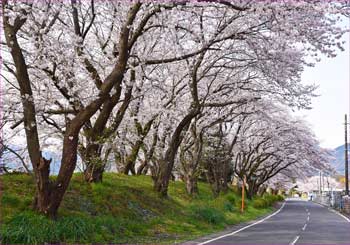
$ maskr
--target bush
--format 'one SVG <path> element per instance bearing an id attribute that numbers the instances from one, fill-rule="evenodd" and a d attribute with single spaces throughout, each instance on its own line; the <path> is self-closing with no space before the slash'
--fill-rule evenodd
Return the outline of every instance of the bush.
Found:
<path id="1" fill-rule="evenodd" d="M 261 198 L 256 198 L 253 202 L 253 207 L 258 208 L 266 208 L 273 205 L 275 202 L 279 201 L 283 201 L 284 199 L 284 197 L 280 195 L 276 195 L 266 194 Z"/>
<path id="2" fill-rule="evenodd" d="M 200 219 L 210 224 L 219 224 L 224 222 L 225 220 L 225 218 L 222 212 L 214 208 L 208 207 L 200 207 L 192 206 L 191 209 L 193 213 L 194 218 Z"/>
<path id="3" fill-rule="evenodd" d="M 231 194 L 228 194 L 226 197 L 226 198 L 230 203 L 234 204 L 236 199 L 235 195 Z"/>
<path id="4" fill-rule="evenodd" d="M 235 206 L 237 209 L 241 209 L 242 204 L 242 200 L 243 199 L 239 198 L 235 200 Z M 245 204 L 248 200 L 249 199 L 245 199 Z"/>
<path id="5" fill-rule="evenodd" d="M 224 210 L 230 212 L 234 212 L 236 208 L 234 206 L 232 202 L 226 201 L 224 204 Z"/>
<path id="6" fill-rule="evenodd" d="M 277 195 L 265 194 L 263 197 L 267 202 L 269 206 L 273 205 L 275 202 L 282 201 L 284 200 L 283 196 L 279 195 Z"/>
<path id="7" fill-rule="evenodd" d="M 269 206 L 268 202 L 264 199 L 262 198 L 258 198 L 254 200 L 253 203 L 253 207 L 258 209 L 263 208 L 265 208 Z"/>
<path id="8" fill-rule="evenodd" d="M 281 195 L 277 195 L 277 201 L 283 201 L 286 199 Z"/>

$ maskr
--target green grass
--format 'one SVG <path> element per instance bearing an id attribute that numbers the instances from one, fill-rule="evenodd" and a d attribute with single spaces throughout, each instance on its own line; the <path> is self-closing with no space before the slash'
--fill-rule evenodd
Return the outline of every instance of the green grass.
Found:
<path id="1" fill-rule="evenodd" d="M 247 207 L 245 212 L 241 215 L 240 210 L 241 197 L 232 190 L 216 198 L 212 197 L 210 187 L 205 183 L 199 183 L 199 195 L 191 197 L 186 194 L 184 184 L 180 182 L 171 182 L 169 189 L 169 198 L 161 198 L 153 191 L 152 180 L 147 176 L 129 176 L 109 173 L 104 175 L 104 182 L 96 184 L 86 184 L 81 174 L 75 174 L 59 211 L 59 218 L 55 221 L 50 220 L 43 216 L 31 211 L 31 204 L 34 193 L 34 184 L 30 176 L 22 174 L 9 174 L 0 176 L 2 193 L 1 200 L 1 231 L 0 235 L 1 243 L 41 244 L 47 243 L 175 243 L 193 239 L 223 229 L 228 226 L 253 219 L 272 211 L 271 205 L 279 198 L 267 195 L 247 202 Z M 256 204 L 260 202 L 264 204 Z"/>

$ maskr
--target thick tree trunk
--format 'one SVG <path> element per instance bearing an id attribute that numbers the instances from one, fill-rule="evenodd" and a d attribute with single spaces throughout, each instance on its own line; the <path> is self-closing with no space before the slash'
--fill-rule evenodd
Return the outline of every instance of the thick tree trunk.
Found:
<path id="1" fill-rule="evenodd" d="M 41 156 L 40 162 L 37 167 L 37 176 L 36 180 L 37 182 L 37 186 L 36 193 L 34 199 L 34 203 L 33 208 L 38 211 L 42 213 L 47 214 L 47 210 L 50 202 L 50 195 L 52 190 L 52 186 L 49 177 L 50 166 L 51 160 L 48 160 L 42 157 Z"/>
<path id="2" fill-rule="evenodd" d="M 36 180 L 37 188 L 36 193 L 33 204 L 33 208 L 41 213 L 46 215 L 51 218 L 55 219 L 57 216 L 57 212 L 70 181 L 76 165 L 77 156 L 77 152 L 78 136 L 66 135 L 64 139 L 61 167 L 57 178 L 55 182 L 51 182 L 49 178 L 49 168 L 51 160 L 47 160 L 42 157 L 37 168 L 37 173 Z"/>
<path id="3" fill-rule="evenodd" d="M 198 193 L 198 185 L 197 178 L 193 176 L 185 175 L 183 175 L 186 186 L 186 190 L 189 195 L 197 195 Z"/>
<path id="4" fill-rule="evenodd" d="M 163 163 L 160 164 L 161 168 L 159 174 L 155 179 L 154 184 L 154 189 L 161 195 L 159 196 L 166 197 L 167 195 L 168 187 L 171 176 L 171 172 L 173 164 L 173 161 L 165 159 Z"/>
<path id="5" fill-rule="evenodd" d="M 126 165 L 124 167 L 123 174 L 128 175 L 129 173 L 129 171 L 132 175 L 136 175 L 135 167 L 134 162 L 130 161 L 127 161 Z"/>
<path id="6" fill-rule="evenodd" d="M 210 166 L 210 163 L 209 166 L 206 166 L 206 173 L 205 173 L 208 184 L 209 183 L 214 197 L 217 197 L 219 195 L 221 188 L 220 189 L 220 184 L 213 170 L 213 166 Z"/>
<path id="7" fill-rule="evenodd" d="M 63 145 L 63 151 L 62 155 L 61 166 L 57 179 L 52 187 L 52 191 L 50 197 L 50 203 L 48 207 L 48 216 L 52 218 L 56 218 L 58 209 L 62 201 L 64 194 L 68 187 L 76 165 L 77 159 L 78 135 L 79 130 L 76 134 L 66 134 L 64 138 Z"/>
<path id="8" fill-rule="evenodd" d="M 221 190 L 220 185 L 217 181 L 214 181 L 211 185 L 212 192 L 214 197 L 218 197 L 220 193 Z"/>
<path id="9" fill-rule="evenodd" d="M 85 181 L 89 183 L 96 182 L 102 182 L 102 179 L 104 171 L 105 164 L 101 157 L 100 146 L 101 145 L 97 144 L 91 143 L 92 144 L 88 144 L 84 153 L 82 153 L 86 156 L 84 157 L 86 164 L 86 168 L 84 171 L 84 175 Z"/>
<path id="10" fill-rule="evenodd" d="M 248 181 L 248 188 L 246 192 L 247 196 L 248 199 L 252 199 L 257 193 L 258 191 L 258 187 L 260 186 L 258 186 L 254 183 L 249 183 Z"/>
<path id="11" fill-rule="evenodd" d="M 164 197 L 167 196 L 168 187 L 172 172 L 174 164 L 175 157 L 180 144 L 182 140 L 181 134 L 190 124 L 191 120 L 197 116 L 200 112 L 199 109 L 192 109 L 181 121 L 178 125 L 173 134 L 167 150 L 165 153 L 164 160 L 161 165 L 160 173 L 155 182 L 154 187 L 155 190 L 160 193 L 160 195 Z"/>
<path id="12" fill-rule="evenodd" d="M 267 189 L 267 187 L 265 186 L 261 186 L 258 190 L 258 194 L 261 196 L 265 194 Z"/>
<path id="13" fill-rule="evenodd" d="M 249 200 L 251 200 L 252 199 L 254 195 L 250 189 L 246 189 L 246 195 Z"/>
<path id="14" fill-rule="evenodd" d="M 97 183 L 102 182 L 103 179 L 104 167 L 100 167 L 96 165 L 90 163 L 84 171 L 84 178 L 86 182 L 91 183 Z"/>
<path id="15" fill-rule="evenodd" d="M 147 174 L 148 168 L 148 161 L 145 160 L 145 162 L 144 160 L 138 168 L 137 171 L 137 175 Z"/>
<path id="16" fill-rule="evenodd" d="M 145 159 L 141 165 L 139 167 L 137 171 L 138 176 L 139 175 L 143 174 L 147 174 L 149 167 L 150 169 L 149 163 L 153 157 L 154 152 L 158 141 L 158 124 L 155 128 L 155 131 L 153 135 L 152 143 L 151 147 L 147 153 L 147 150 L 144 148 L 143 147 L 144 151 Z M 151 168 L 151 173 L 153 172 Z M 153 174 L 152 175 L 153 177 Z"/>
<path id="17" fill-rule="evenodd" d="M 123 173 L 127 175 L 128 175 L 130 171 L 132 175 L 134 175 L 136 174 L 135 167 L 135 163 L 140 149 L 143 143 L 143 140 L 138 140 L 133 146 L 130 155 L 126 158 L 126 162 L 124 168 Z"/>

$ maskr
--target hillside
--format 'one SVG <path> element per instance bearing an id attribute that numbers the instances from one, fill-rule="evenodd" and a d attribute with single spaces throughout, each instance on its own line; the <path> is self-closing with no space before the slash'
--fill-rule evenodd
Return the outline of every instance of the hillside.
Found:
<path id="1" fill-rule="evenodd" d="M 1 243 L 23 243 L 28 244 L 59 243 L 173 243 L 188 240 L 223 229 L 227 226 L 256 218 L 271 211 L 272 200 L 276 200 L 276 196 L 267 196 L 263 199 L 259 198 L 247 203 L 247 211 L 242 215 L 239 209 L 241 200 L 238 194 L 231 190 L 215 199 L 212 197 L 210 187 L 205 183 L 199 183 L 199 196 L 195 198 L 189 197 L 185 192 L 184 184 L 178 181 L 170 183 L 169 198 L 165 199 L 159 198 L 152 188 L 152 179 L 147 176 L 128 176 L 110 173 L 105 175 L 103 183 L 95 184 L 86 184 L 82 179 L 82 175 L 75 174 L 62 204 L 57 221 L 52 221 L 31 211 L 30 210 L 34 190 L 32 177 L 22 174 L 11 174 L 0 176 L 2 190 L 1 203 Z"/>

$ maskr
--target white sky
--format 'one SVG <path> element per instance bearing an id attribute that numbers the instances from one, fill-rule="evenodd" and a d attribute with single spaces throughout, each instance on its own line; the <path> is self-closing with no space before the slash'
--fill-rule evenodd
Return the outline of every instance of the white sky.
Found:
<path id="1" fill-rule="evenodd" d="M 330 148 L 334 148 L 344 144 L 344 115 L 349 113 L 349 100 L 350 94 L 349 90 L 350 76 L 350 50 L 349 33 L 344 37 L 347 42 L 344 47 L 345 51 L 339 53 L 337 57 L 333 58 L 322 57 L 321 62 L 317 63 L 315 67 L 311 68 L 306 68 L 302 76 L 303 83 L 314 83 L 320 86 L 316 93 L 320 95 L 319 97 L 313 99 L 312 105 L 313 109 L 300 112 L 310 124 L 315 134 L 321 142 L 321 146 Z"/>

